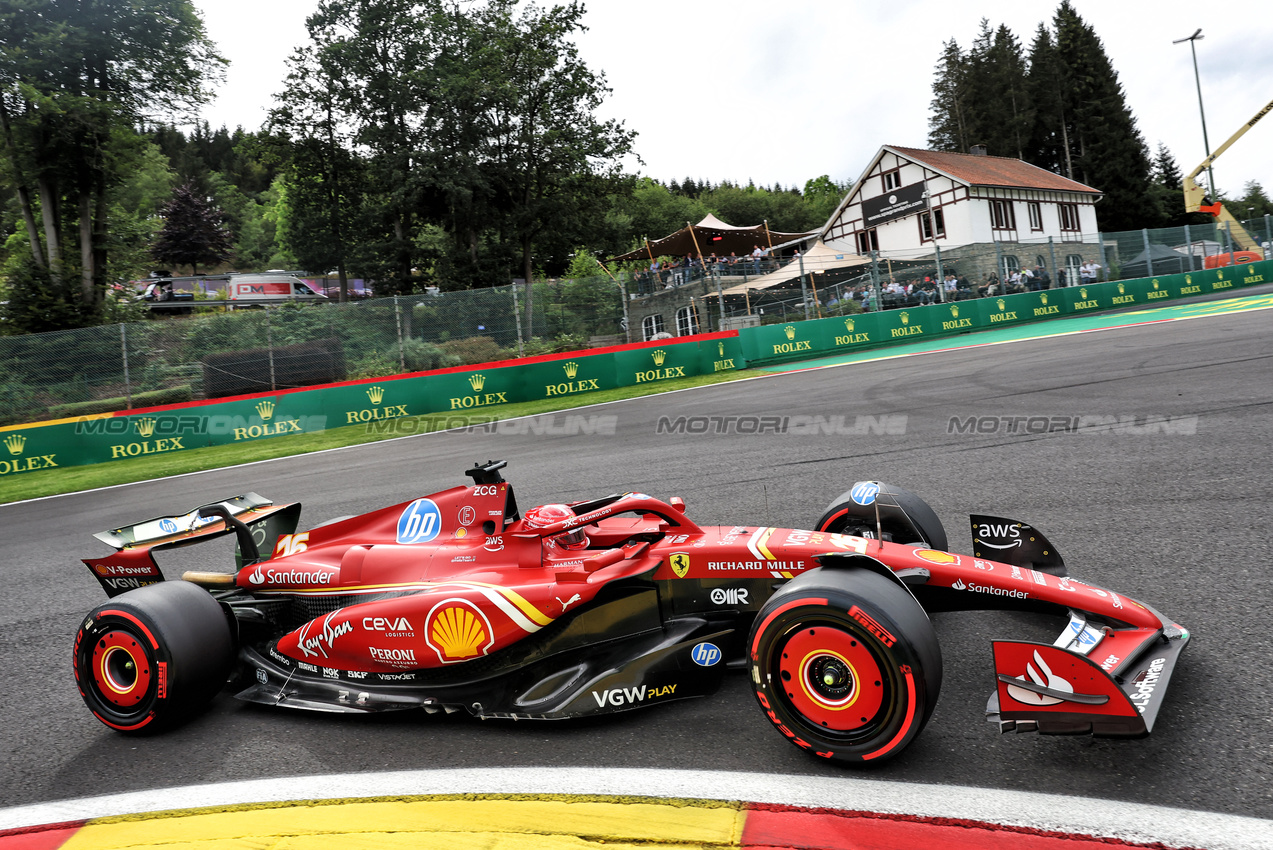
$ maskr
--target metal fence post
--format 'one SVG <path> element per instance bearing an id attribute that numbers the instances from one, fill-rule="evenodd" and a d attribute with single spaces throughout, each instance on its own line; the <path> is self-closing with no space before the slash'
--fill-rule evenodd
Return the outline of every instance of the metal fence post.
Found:
<path id="1" fill-rule="evenodd" d="M 1054 238 L 1050 235 L 1048 238 L 1049 252 L 1052 270 L 1052 279 L 1058 289 L 1062 287 L 1067 283 L 1061 278 L 1057 264 L 1055 251 Z"/>
<path id="2" fill-rule="evenodd" d="M 275 362 L 272 341 L 272 331 L 270 321 L 270 309 L 268 305 L 264 305 L 264 312 L 267 337 L 267 346 L 270 377 L 271 391 L 276 390 Z"/>
<path id="3" fill-rule="evenodd" d="M 810 319 L 810 315 L 807 286 L 803 263 L 803 254 L 798 257 L 800 272 L 801 290 L 804 318 L 806 321 Z"/>
<path id="4" fill-rule="evenodd" d="M 510 287 L 512 295 L 513 305 L 513 311 L 516 325 L 518 356 L 519 358 L 524 356 L 522 326 L 517 294 L 517 286 L 514 282 Z"/>
<path id="5" fill-rule="evenodd" d="M 1265 214 L 1264 219 L 1266 234 L 1264 255 L 1266 259 L 1270 256 L 1269 247 L 1266 246 L 1273 246 L 1273 226 L 1271 226 L 1271 220 L 1273 217 L 1268 214 Z"/>
<path id="6" fill-rule="evenodd" d="M 1148 230 L 1143 228 L 1142 231 L 1143 242 L 1147 268 L 1147 276 L 1151 277 L 1154 276 L 1151 249 L 1148 234 Z"/>
<path id="7" fill-rule="evenodd" d="M 120 322 L 120 333 L 122 357 L 127 409 L 132 409 L 131 390 L 126 333 L 126 325 Z"/>
<path id="8" fill-rule="evenodd" d="M 936 287 L 939 301 L 945 302 L 945 289 L 943 263 L 942 261 L 940 248 L 934 237 L 934 245 L 936 265 L 936 276 L 937 274 Z"/>
<path id="9" fill-rule="evenodd" d="M 870 276 L 872 288 L 874 295 L 874 310 L 879 312 L 882 308 L 882 294 L 880 284 L 880 278 L 878 264 L 878 254 L 875 250 L 870 250 L 869 255 L 871 261 L 870 266 Z"/>
<path id="10" fill-rule="evenodd" d="M 1105 242 L 1100 231 L 1097 232 L 1101 270 L 1098 274 L 1102 274 L 1107 282 L 1110 279 L 1105 247 Z"/>
<path id="11" fill-rule="evenodd" d="M 1229 255 L 1230 263 L 1233 264 L 1233 255 L 1234 245 L 1232 237 L 1230 224 L 1227 220 L 1224 225 L 1225 234 L 1227 246 L 1227 252 Z"/>
<path id="12" fill-rule="evenodd" d="M 396 293 L 393 297 L 395 313 L 395 321 L 401 372 L 406 372 L 405 359 L 405 354 L 403 348 L 403 340 L 401 314 L 401 309 L 399 301 L 399 297 Z"/>
<path id="13" fill-rule="evenodd" d="M 1004 292 L 1003 285 L 1003 279 L 1006 278 L 1006 270 L 1004 267 L 1004 262 L 1002 250 L 1000 242 L 996 239 L 994 243 L 996 254 L 996 279 L 1000 281 L 999 288 L 1000 293 Z"/>
<path id="14" fill-rule="evenodd" d="M 1188 249 L 1189 263 L 1189 268 L 1191 272 L 1194 271 L 1194 261 L 1195 251 L 1190 232 L 1190 226 L 1185 223 L 1184 228 L 1185 243 Z"/>

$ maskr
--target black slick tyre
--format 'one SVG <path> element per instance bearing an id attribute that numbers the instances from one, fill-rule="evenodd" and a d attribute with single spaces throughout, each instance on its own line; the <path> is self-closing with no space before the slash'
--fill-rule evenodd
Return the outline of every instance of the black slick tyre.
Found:
<path id="1" fill-rule="evenodd" d="M 809 572 L 787 584 L 765 603 L 755 619 L 747 648 L 754 692 L 764 714 L 790 742 L 812 754 L 844 764 L 880 763 L 901 753 L 923 729 L 936 705 L 942 678 L 940 647 L 926 613 L 904 587 L 885 576 L 863 569 L 836 570 L 823 568 Z"/>
<path id="2" fill-rule="evenodd" d="M 173 581 L 149 585 L 113 598 L 90 612 L 77 630 L 74 651 L 74 667 L 77 686 L 89 710 L 106 725 L 123 733 L 152 732 L 185 721 L 203 707 L 223 686 L 236 654 L 231 626 L 220 604 L 205 590 L 187 582 Z"/>

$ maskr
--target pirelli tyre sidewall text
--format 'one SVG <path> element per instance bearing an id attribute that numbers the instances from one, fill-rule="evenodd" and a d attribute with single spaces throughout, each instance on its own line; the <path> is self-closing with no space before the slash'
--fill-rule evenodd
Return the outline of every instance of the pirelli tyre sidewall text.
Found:
<path id="1" fill-rule="evenodd" d="M 121 732 L 149 732 L 181 723 L 203 708 L 225 683 L 236 653 L 231 626 L 221 606 L 206 590 L 185 582 L 173 581 L 146 586 L 116 597 L 94 609 L 81 623 L 75 638 L 74 663 L 77 686 L 89 710 L 106 725 Z"/>
<path id="2" fill-rule="evenodd" d="M 751 630 L 748 658 L 755 695 L 765 715 L 789 741 L 812 754 L 838 762 L 856 764 L 880 762 L 900 754 L 922 730 L 936 705 L 942 678 L 940 647 L 926 613 L 904 587 L 887 577 L 865 570 L 816 569 L 783 586 L 761 609 Z"/>

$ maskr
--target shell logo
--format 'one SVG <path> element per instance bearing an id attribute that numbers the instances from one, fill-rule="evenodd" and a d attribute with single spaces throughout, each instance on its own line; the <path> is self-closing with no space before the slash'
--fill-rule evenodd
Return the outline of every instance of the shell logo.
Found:
<path id="1" fill-rule="evenodd" d="M 425 640 L 443 664 L 456 663 L 487 653 L 493 644 L 493 635 L 491 627 L 484 613 L 472 603 L 464 599 L 455 598 L 442 601 L 431 610 L 426 619 Z"/>
<path id="2" fill-rule="evenodd" d="M 960 563 L 959 556 L 944 551 L 929 549 L 915 549 L 914 554 L 923 560 L 936 564 L 951 565 Z"/>

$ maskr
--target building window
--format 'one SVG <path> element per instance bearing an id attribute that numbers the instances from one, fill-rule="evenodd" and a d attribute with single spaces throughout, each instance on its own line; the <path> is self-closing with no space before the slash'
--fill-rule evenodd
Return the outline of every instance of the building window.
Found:
<path id="1" fill-rule="evenodd" d="M 856 232 L 857 249 L 859 254 L 866 255 L 871 251 L 878 251 L 879 247 L 877 230 L 873 228 L 865 231 Z"/>
<path id="2" fill-rule="evenodd" d="M 1019 261 L 1017 256 L 1004 254 L 1002 258 L 1003 270 L 1003 277 L 1005 281 L 1015 272 L 1020 271 Z"/>
<path id="3" fill-rule="evenodd" d="M 1081 255 L 1075 254 L 1068 254 L 1065 259 L 1065 273 L 1067 286 L 1078 286 L 1081 280 L 1081 267 L 1084 261 Z"/>
<path id="4" fill-rule="evenodd" d="M 1072 203 L 1061 203 L 1057 205 L 1060 217 L 1060 227 L 1062 231 L 1072 231 L 1076 232 L 1080 230 L 1080 222 L 1077 204 Z"/>
<path id="5" fill-rule="evenodd" d="M 1041 231 L 1043 228 L 1042 224 L 1041 209 L 1039 202 L 1029 202 L 1028 206 L 1029 222 L 1031 231 Z"/>
<path id="6" fill-rule="evenodd" d="M 937 208 L 928 213 L 922 213 L 918 216 L 922 241 L 931 240 L 935 237 L 945 237 L 944 214 L 941 208 Z"/>
<path id="7" fill-rule="evenodd" d="M 991 200 L 991 215 L 993 228 L 1003 230 L 1016 230 L 1015 217 L 1012 202 L 1007 200 Z"/>
<path id="8" fill-rule="evenodd" d="M 683 307 L 678 310 L 676 315 L 677 331 L 677 336 L 687 336 L 699 333 L 697 317 L 692 307 Z"/>
<path id="9" fill-rule="evenodd" d="M 888 192 L 900 188 L 901 184 L 900 169 L 882 174 L 884 192 Z"/>
<path id="10" fill-rule="evenodd" d="M 664 332 L 664 323 L 661 315 L 657 314 L 646 316 L 642 321 L 642 331 L 643 341 L 649 341 L 654 338 L 657 334 Z"/>

